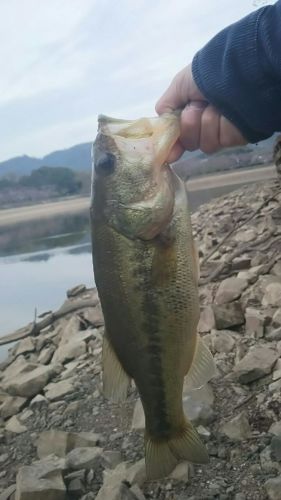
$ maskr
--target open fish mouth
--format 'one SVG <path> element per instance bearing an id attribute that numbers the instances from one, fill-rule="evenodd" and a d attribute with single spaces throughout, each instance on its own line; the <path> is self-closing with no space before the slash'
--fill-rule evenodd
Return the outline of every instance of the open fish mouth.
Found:
<path id="1" fill-rule="evenodd" d="M 165 163 L 173 146 L 178 139 L 180 134 L 180 123 L 178 111 L 173 113 L 165 113 L 159 117 L 145 118 L 141 118 L 137 120 L 123 120 L 117 119 L 104 115 L 99 115 L 98 120 L 98 134 L 96 142 L 97 146 L 101 142 L 108 143 L 112 149 L 133 157 L 140 155 L 144 158 L 149 158 L 153 164 L 161 165 Z"/>

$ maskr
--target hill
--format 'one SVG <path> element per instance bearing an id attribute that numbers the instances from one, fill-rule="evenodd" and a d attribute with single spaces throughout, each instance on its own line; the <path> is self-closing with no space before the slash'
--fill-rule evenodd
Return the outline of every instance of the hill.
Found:
<path id="1" fill-rule="evenodd" d="M 192 152 L 186 152 L 177 164 L 179 173 L 185 176 L 201 175 L 209 171 L 225 170 L 235 168 L 239 168 L 251 165 L 262 164 L 266 163 L 271 159 L 273 144 L 275 140 L 275 136 L 255 145 L 250 144 L 244 147 L 234 148 L 224 150 L 212 155 L 206 155 L 200 151 Z M 76 145 L 70 148 L 53 152 L 41 158 L 34 158 L 26 155 L 10 159 L 0 163 L 0 177 L 8 176 L 12 175 L 17 176 L 29 175 L 32 171 L 43 166 L 54 167 L 67 167 L 77 171 L 91 171 L 91 147 L 92 143 L 88 142 Z"/>
<path id="2" fill-rule="evenodd" d="M 35 158 L 25 155 L 18 157 L 16 157 L 0 163 L 0 177 L 11 175 L 21 176 L 30 174 L 34 170 L 43 166 L 54 167 L 68 167 L 77 171 L 90 170 L 91 166 L 91 147 L 92 143 L 89 142 L 76 145 L 70 148 L 53 152 L 41 158 Z"/>

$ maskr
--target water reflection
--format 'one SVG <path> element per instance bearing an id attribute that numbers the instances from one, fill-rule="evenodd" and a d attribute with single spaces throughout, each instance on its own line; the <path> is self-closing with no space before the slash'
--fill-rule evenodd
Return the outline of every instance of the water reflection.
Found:
<path id="1" fill-rule="evenodd" d="M 62 304 L 67 289 L 82 282 L 91 288 L 94 284 L 92 264 L 88 210 L 84 214 L 61 216 L 47 220 L 25 223 L 15 226 L 0 228 L 0 274 L 1 278 L 0 297 L 0 336 L 9 333 L 33 320 L 35 307 L 39 314 L 47 310 L 54 310 Z M 218 188 L 210 189 L 189 193 L 189 199 L 191 210 L 195 210 L 200 204 L 207 202 L 214 197 L 228 193 L 237 186 L 226 186 Z M 5 357 L 9 346 L 4 346 L 0 351 L 0 360 Z"/>
<path id="2" fill-rule="evenodd" d="M 84 283 L 91 288 L 94 284 L 91 251 L 88 210 L 84 213 L 68 216 L 62 216 L 42 221 L 35 221 L 9 227 L 0 228 L 0 274 L 1 278 L 0 297 L 0 336 L 9 333 L 33 320 L 35 307 L 39 314 L 47 310 L 58 308 L 62 304 L 67 289 L 79 283 Z M 3 346 L 0 350 L 0 360 L 6 356 L 10 346 Z"/>
<path id="3" fill-rule="evenodd" d="M 0 258 L 0 274 L 1 278 L 0 297 L 0 336 L 11 332 L 25 325 L 34 319 L 35 307 L 39 315 L 47 310 L 56 310 L 66 298 L 66 290 L 81 282 L 90 287 L 94 287 L 94 278 L 92 268 L 92 259 L 90 251 L 85 251 L 75 254 L 71 253 L 71 248 L 61 248 L 48 252 L 42 253 L 42 257 L 47 256 L 47 261 L 43 258 L 36 258 L 36 254 L 28 256 L 22 255 Z M 10 346 L 4 346 L 0 351 L 0 361 L 4 358 Z"/>
<path id="4" fill-rule="evenodd" d="M 13 255 L 25 253 L 30 253 L 44 250 L 74 246 L 76 245 L 89 244 L 90 240 L 89 231 L 89 215 L 87 210 L 85 213 L 74 215 L 63 216 L 47 219 L 43 221 L 37 221 L 27 222 L 16 225 L 0 228 L 0 256 Z"/>

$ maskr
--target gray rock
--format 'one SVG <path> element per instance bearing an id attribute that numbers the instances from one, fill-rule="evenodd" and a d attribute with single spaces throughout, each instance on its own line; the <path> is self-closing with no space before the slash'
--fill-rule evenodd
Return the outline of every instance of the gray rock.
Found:
<path id="1" fill-rule="evenodd" d="M 246 322 L 246 334 L 254 338 L 262 338 L 264 334 L 264 330 L 265 318 L 263 314 L 258 310 L 253 308 L 246 308 L 245 316 Z"/>
<path id="2" fill-rule="evenodd" d="M 219 305 L 231 302 L 240 297 L 243 291 L 248 285 L 248 281 L 244 279 L 233 277 L 224 279 L 220 284 L 215 297 L 215 304 Z"/>
<path id="3" fill-rule="evenodd" d="M 135 404 L 135 406 L 132 421 L 132 429 L 139 430 L 144 430 L 145 428 L 145 417 L 143 407 L 140 399 L 139 398 Z"/>
<path id="4" fill-rule="evenodd" d="M 82 355 L 86 353 L 86 343 L 82 340 L 74 338 L 65 343 L 61 344 L 60 344 L 53 357 L 53 362 L 65 363 L 70 360 L 75 359 Z"/>
<path id="5" fill-rule="evenodd" d="M 260 464 L 263 471 L 271 474 L 276 472 L 281 473 L 281 465 L 277 462 L 273 460 L 271 446 L 268 446 L 264 448 L 260 454 Z"/>
<path id="6" fill-rule="evenodd" d="M 11 496 L 15 493 L 16 489 L 16 485 L 15 484 L 10 486 L 1 493 L 0 494 L 0 500 L 8 500 L 14 498 Z"/>
<path id="7" fill-rule="evenodd" d="M 130 493 L 134 495 L 135 496 L 135 500 L 145 500 L 145 498 L 138 485 L 136 484 L 130 488 Z"/>
<path id="8" fill-rule="evenodd" d="M 104 451 L 103 454 L 103 461 L 106 469 L 107 468 L 113 469 L 122 462 L 122 457 L 120 452 L 118 451 Z"/>
<path id="9" fill-rule="evenodd" d="M 94 327 L 96 328 L 104 325 L 104 320 L 102 310 L 100 304 L 96 306 L 97 307 L 84 309 L 82 313 L 84 318 Z"/>
<path id="10" fill-rule="evenodd" d="M 109 485 L 105 487 L 103 486 L 97 495 L 96 500 L 146 500 L 139 489 L 138 490 L 134 489 L 135 487 L 130 488 L 127 483 L 121 483 L 114 485 Z"/>
<path id="11" fill-rule="evenodd" d="M 280 421 L 273 423 L 269 429 L 269 433 L 274 435 L 277 436 L 281 437 L 281 419 Z"/>
<path id="12" fill-rule="evenodd" d="M 34 407 L 36 407 L 47 406 L 49 402 L 48 401 L 43 395 L 39 394 L 32 399 L 29 405 L 29 406 Z"/>
<path id="13" fill-rule="evenodd" d="M 238 301 L 235 301 L 227 304 L 217 305 L 212 306 L 214 312 L 216 329 L 222 330 L 237 326 L 244 324 L 244 314 L 241 305 Z"/>
<path id="14" fill-rule="evenodd" d="M 281 379 L 279 379 L 274 382 L 270 384 L 269 384 L 268 388 L 269 392 L 273 393 L 278 392 L 278 394 L 281 389 Z"/>
<path id="15" fill-rule="evenodd" d="M 83 447 L 79 448 L 76 448 L 69 452 L 66 457 L 66 464 L 68 468 L 72 470 L 87 469 L 93 468 L 94 469 L 100 464 L 101 460 L 102 452 L 103 452 L 102 448 L 96 447 Z"/>
<path id="16" fill-rule="evenodd" d="M 200 424 L 197 428 L 197 433 L 198 431 L 199 436 L 203 437 L 206 441 L 207 440 L 210 438 L 211 434 L 211 433 L 208 429 L 201 425 Z"/>
<path id="17" fill-rule="evenodd" d="M 212 330 L 211 333 L 211 343 L 212 349 L 214 352 L 223 353 L 227 353 L 231 352 L 235 345 L 235 341 L 231 335 L 229 334 L 227 330 Z"/>
<path id="18" fill-rule="evenodd" d="M 70 289 L 66 292 L 68 298 L 75 297 L 76 297 L 81 294 L 87 290 L 86 286 L 83 284 L 79 284 L 81 285 L 77 285 Z"/>
<path id="19" fill-rule="evenodd" d="M 50 401 L 57 401 L 63 399 L 63 397 L 70 393 L 74 392 L 74 378 L 63 380 L 55 383 L 51 383 L 47 385 L 44 389 L 44 391 L 46 398 Z"/>
<path id="20" fill-rule="evenodd" d="M 249 383 L 262 377 L 270 373 L 273 367 L 279 356 L 277 352 L 270 348 L 263 346 L 258 346 L 249 350 L 245 357 L 234 367 L 234 371 L 240 383 L 245 384 Z"/>
<path id="21" fill-rule="evenodd" d="M 251 437 L 251 430 L 247 416 L 245 412 L 242 412 L 229 421 L 223 424 L 221 428 L 221 433 L 225 435 L 230 439 L 234 441 L 242 441 Z"/>
<path id="22" fill-rule="evenodd" d="M 40 392 L 45 386 L 48 382 L 50 378 L 56 374 L 56 368 L 51 365 L 47 366 L 37 365 L 37 367 L 26 373 L 21 373 L 12 378 L 4 384 L 4 388 L 9 394 L 28 398 L 34 396 Z"/>
<path id="23" fill-rule="evenodd" d="M 99 444 L 101 440 L 101 436 L 98 434 L 87 432 L 78 433 L 66 432 L 59 430 L 43 431 L 39 436 L 37 444 L 37 453 L 39 458 L 47 457 L 48 455 L 53 454 L 57 455 L 59 457 L 64 457 L 72 450 L 76 448 L 87 447 L 95 447 Z"/>
<path id="24" fill-rule="evenodd" d="M 14 416 L 10 418 L 7 422 L 5 426 L 6 431 L 17 434 L 20 434 L 27 431 L 27 426 L 26 428 L 23 424 L 22 425 L 15 414 Z"/>
<path id="25" fill-rule="evenodd" d="M 25 354 L 36 351 L 35 350 L 35 344 L 34 340 L 30 337 L 27 337 L 19 342 L 16 347 L 15 354 L 15 356 L 18 356 L 22 354 Z"/>
<path id="26" fill-rule="evenodd" d="M 53 344 L 42 349 L 38 358 L 38 362 L 45 365 L 49 364 L 51 360 L 56 349 L 56 348 Z"/>
<path id="27" fill-rule="evenodd" d="M 266 336 L 267 340 L 273 341 L 277 341 L 281 340 L 281 327 L 278 328 L 273 330 L 269 332 Z"/>
<path id="28" fill-rule="evenodd" d="M 16 491 L 15 500 L 66 500 L 66 490 L 62 476 L 61 470 L 57 470 L 53 467 L 51 467 L 47 464 L 41 464 L 43 463 L 35 465 L 22 467 L 17 474 Z"/>
<path id="29" fill-rule="evenodd" d="M 183 481 L 188 482 L 188 481 L 190 478 L 190 464 L 187 462 L 182 462 L 178 464 L 170 475 L 171 479 L 174 479 L 178 481 Z"/>
<path id="30" fill-rule="evenodd" d="M 272 283 L 268 285 L 267 284 L 265 291 L 265 293 L 262 300 L 262 305 L 265 306 L 273 306 L 277 307 L 280 306 L 281 302 L 281 283 Z"/>
<path id="31" fill-rule="evenodd" d="M 281 261 L 278 261 L 273 267 L 271 270 L 271 274 L 272 274 L 281 278 Z"/>
<path id="32" fill-rule="evenodd" d="M 281 326 L 281 307 L 277 309 L 274 314 L 272 318 L 272 322 L 273 326 L 277 327 Z"/>
<path id="33" fill-rule="evenodd" d="M 198 326 L 198 331 L 201 333 L 205 333 L 210 332 L 214 327 L 215 329 L 215 318 L 213 310 L 211 306 L 207 306 L 202 309 Z"/>
<path id="34" fill-rule="evenodd" d="M 9 456 L 6 452 L 5 454 L 0 455 L 0 464 L 2 464 L 7 461 L 7 460 Z"/>
<path id="35" fill-rule="evenodd" d="M 28 408 L 26 409 L 19 414 L 19 418 L 21 422 L 23 422 L 29 419 L 34 413 L 31 409 Z"/>
<path id="36" fill-rule="evenodd" d="M 22 408 L 25 404 L 27 400 L 26 398 L 7 396 L 4 401 L 3 403 L 0 407 L 0 416 L 4 419 L 6 419 L 18 413 Z"/>
<path id="37" fill-rule="evenodd" d="M 146 477 L 144 460 L 141 460 L 133 465 L 128 464 L 127 462 L 123 462 L 118 465 L 113 471 L 104 470 L 104 482 L 95 500 L 123 500 L 123 497 L 120 497 L 120 485 L 125 482 L 131 485 L 138 484 L 136 485 L 141 486 L 144 482 Z"/>
<path id="38" fill-rule="evenodd" d="M 280 463 L 281 459 L 281 436 L 273 436 L 272 440 L 271 441 L 271 448 L 273 459 L 279 461 Z"/>
<path id="39" fill-rule="evenodd" d="M 77 498 L 81 498 L 81 494 L 82 496 L 85 491 L 85 488 L 83 483 L 81 479 L 77 478 L 75 478 L 70 481 L 67 488 L 68 493 L 72 496 L 71 497 Z"/>
<path id="40" fill-rule="evenodd" d="M 256 230 L 252 229 L 247 229 L 239 231 L 234 235 L 234 239 L 238 242 L 240 242 L 247 243 L 256 239 L 257 235 L 257 234 Z"/>
<path id="41" fill-rule="evenodd" d="M 183 405 L 184 411 L 190 421 L 196 426 L 201 425 L 206 425 L 213 421 L 215 416 L 212 407 L 213 402 L 214 398 L 212 390 L 210 386 L 206 384 L 205 386 L 199 389 L 186 394 L 184 390 Z"/>
<path id="42" fill-rule="evenodd" d="M 81 362 L 81 360 L 77 360 L 75 361 L 71 361 L 64 365 L 64 370 L 62 374 L 61 375 L 61 379 L 65 380 L 66 379 L 71 377 L 74 375 L 76 375 L 79 368 L 79 366 Z"/>
<path id="43" fill-rule="evenodd" d="M 267 480 L 264 485 L 265 489 L 266 489 L 269 500 L 281 500 L 281 475 L 278 476 L 278 477 Z"/>
<path id="44" fill-rule="evenodd" d="M 3 385 L 7 382 L 12 378 L 16 377 L 18 375 L 28 373 L 37 368 L 39 364 L 27 362 L 24 357 L 25 356 L 20 356 L 6 368 L 4 372 Z"/>

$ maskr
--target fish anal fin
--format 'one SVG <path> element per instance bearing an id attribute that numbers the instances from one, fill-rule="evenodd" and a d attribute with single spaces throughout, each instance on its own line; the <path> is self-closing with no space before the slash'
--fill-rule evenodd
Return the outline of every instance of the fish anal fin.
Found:
<path id="1" fill-rule="evenodd" d="M 117 403 L 126 400 L 127 396 L 128 389 L 130 385 L 131 380 L 127 373 L 124 370 L 113 349 L 109 340 L 105 334 L 103 340 L 103 352 L 102 356 L 103 366 L 103 388 L 104 396 L 112 401 Z"/>
<path id="2" fill-rule="evenodd" d="M 145 454 L 147 478 L 151 480 L 159 479 L 168 476 L 174 469 L 179 462 L 184 461 L 188 461 L 192 463 L 201 464 L 208 463 L 209 459 L 207 451 L 200 439 L 197 432 L 191 424 L 185 420 L 183 427 L 175 436 L 166 440 L 154 439 L 146 432 L 145 437 Z"/>
<path id="3" fill-rule="evenodd" d="M 190 368 L 188 372 L 186 373 L 185 388 L 186 391 L 198 389 L 205 385 L 210 379 L 216 375 L 216 368 L 214 360 L 212 355 L 210 351 L 204 342 L 197 333 L 197 339 L 194 357 Z"/>

